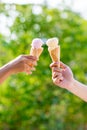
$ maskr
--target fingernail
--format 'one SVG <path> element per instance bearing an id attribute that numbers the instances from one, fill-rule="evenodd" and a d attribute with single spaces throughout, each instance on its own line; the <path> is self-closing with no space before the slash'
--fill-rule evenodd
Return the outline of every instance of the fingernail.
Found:
<path id="1" fill-rule="evenodd" d="M 29 74 L 32 74 L 32 71 L 30 71 Z"/>
<path id="2" fill-rule="evenodd" d="M 28 72 L 27 70 L 26 75 L 32 74 L 32 72 Z"/>
<path id="3" fill-rule="evenodd" d="M 32 68 L 32 71 L 35 71 L 36 69 L 37 68 Z"/>
<path id="4" fill-rule="evenodd" d="M 37 66 L 37 62 L 36 61 L 35 66 Z"/>

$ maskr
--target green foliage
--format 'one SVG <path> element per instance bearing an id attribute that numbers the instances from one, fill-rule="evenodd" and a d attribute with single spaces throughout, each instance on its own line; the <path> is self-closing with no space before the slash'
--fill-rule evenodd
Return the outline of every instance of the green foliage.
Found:
<path id="1" fill-rule="evenodd" d="M 38 66 L 36 67 L 36 71 L 31 75 L 22 74 L 14 75 L 9 78 L 1 85 L 0 90 L 0 130 L 58 130 L 80 130 L 87 129 L 87 107 L 86 103 L 82 101 L 77 97 L 73 95 L 67 91 L 57 87 L 52 83 L 51 75 L 51 71 L 49 67 L 51 60 L 47 50 L 47 46 L 44 44 L 44 50 L 38 62 Z M 44 41 L 51 37 L 57 37 L 60 39 L 61 51 L 61 60 L 70 66 L 72 69 L 76 78 L 82 82 L 87 84 L 87 67 L 86 62 L 87 58 L 86 54 L 87 50 L 87 21 L 81 18 L 80 15 L 75 13 L 70 10 L 66 9 L 62 11 L 55 9 L 51 9 L 45 6 L 39 7 L 43 10 L 40 14 L 36 14 L 33 10 L 33 6 L 29 5 L 20 6 L 16 4 L 16 10 L 15 10 L 18 14 L 11 28 L 10 27 L 11 34 L 8 38 L 4 37 L 5 36 L 0 35 L 0 64 L 1 66 L 17 56 L 21 54 L 29 54 L 30 46 L 32 39 L 38 37 L 42 38 Z M 9 17 L 9 13 L 10 7 L 6 12 L 6 7 L 5 5 L 1 8 L 0 12 Z M 12 40 L 11 35 L 16 35 L 16 39 Z M 12 6 L 14 5 L 9 5 Z"/>

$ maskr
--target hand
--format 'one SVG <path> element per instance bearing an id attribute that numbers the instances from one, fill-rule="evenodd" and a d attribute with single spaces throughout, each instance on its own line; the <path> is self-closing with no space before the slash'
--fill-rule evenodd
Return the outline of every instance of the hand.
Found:
<path id="1" fill-rule="evenodd" d="M 15 59 L 11 61 L 5 65 L 0 68 L 0 83 L 1 83 L 5 80 L 12 74 L 18 73 L 21 72 L 26 72 L 27 74 L 31 74 L 32 72 L 31 71 L 35 69 L 34 66 L 36 65 L 37 59 L 36 57 L 27 55 L 22 55 L 20 56 L 19 56 Z"/>
<path id="2" fill-rule="evenodd" d="M 52 79 L 55 85 L 57 85 L 61 87 L 62 88 L 66 88 L 66 90 L 69 86 L 73 86 L 72 85 L 73 80 L 74 80 L 72 71 L 71 70 L 68 66 L 61 62 L 59 63 L 57 62 L 53 63 L 50 65 L 50 66 L 52 70 Z M 60 68 L 58 67 L 59 65 L 60 64 Z"/>
<path id="3" fill-rule="evenodd" d="M 15 59 L 8 63 L 9 65 L 10 63 L 10 65 L 12 69 L 11 69 L 13 74 L 14 73 L 24 72 L 28 74 L 29 74 L 33 73 L 30 71 L 35 70 L 34 66 L 36 65 L 37 58 L 33 56 L 25 55 L 21 55 L 19 56 Z"/>

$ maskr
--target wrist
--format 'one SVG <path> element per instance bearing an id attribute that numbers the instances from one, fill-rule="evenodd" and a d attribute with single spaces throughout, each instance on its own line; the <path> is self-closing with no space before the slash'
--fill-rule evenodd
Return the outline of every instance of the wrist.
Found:
<path id="1" fill-rule="evenodd" d="M 76 83 L 76 81 L 73 77 L 72 80 L 70 80 L 68 85 L 66 89 L 70 91 L 75 85 Z"/>
<path id="2" fill-rule="evenodd" d="M 12 72 L 12 68 L 10 64 L 9 63 L 5 65 L 0 68 L 0 78 L 4 79 L 4 77 L 7 77 L 11 75 L 13 71 Z"/>
<path id="3" fill-rule="evenodd" d="M 8 75 L 12 75 L 14 73 L 13 68 L 14 68 L 12 64 L 10 63 L 9 63 L 4 66 L 6 71 L 7 71 Z"/>

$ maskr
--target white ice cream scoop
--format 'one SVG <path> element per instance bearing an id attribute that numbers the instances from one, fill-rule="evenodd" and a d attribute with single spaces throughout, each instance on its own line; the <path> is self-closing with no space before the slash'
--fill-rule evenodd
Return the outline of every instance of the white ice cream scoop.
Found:
<path id="1" fill-rule="evenodd" d="M 58 47 L 58 42 L 59 42 L 58 38 L 54 38 L 56 37 L 48 39 L 46 43 L 47 45 L 50 49 L 54 49 L 54 48 Z"/>
<path id="2" fill-rule="evenodd" d="M 32 42 L 31 46 L 34 48 L 38 48 L 36 49 L 41 48 L 42 44 L 43 46 L 43 41 L 39 38 L 35 38 Z"/>

